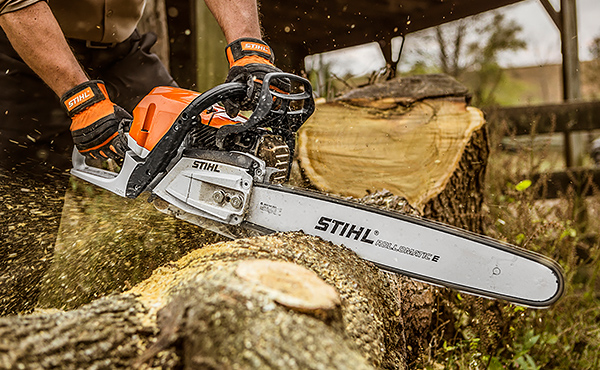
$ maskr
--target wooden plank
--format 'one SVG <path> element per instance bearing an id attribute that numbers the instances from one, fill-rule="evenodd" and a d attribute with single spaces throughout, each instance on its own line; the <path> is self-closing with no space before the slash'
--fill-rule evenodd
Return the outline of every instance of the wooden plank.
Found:
<path id="1" fill-rule="evenodd" d="M 517 107 L 509 107 L 492 109 L 486 111 L 486 116 L 490 125 L 507 124 L 512 134 L 519 135 L 527 135 L 532 133 L 549 133 L 573 131 L 585 131 L 589 130 L 600 129 L 600 101 L 592 102 L 572 102 L 557 104 Z"/>

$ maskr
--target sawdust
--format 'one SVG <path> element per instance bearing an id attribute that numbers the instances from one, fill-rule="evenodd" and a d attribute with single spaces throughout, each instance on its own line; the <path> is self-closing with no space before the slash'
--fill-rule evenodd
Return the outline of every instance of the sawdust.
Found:
<path id="1" fill-rule="evenodd" d="M 53 169 L 34 175 L 20 171 L 7 171 L 0 168 L 0 316 L 32 311 L 40 293 L 39 282 L 51 262 L 57 233 L 59 226 L 64 195 L 68 182 L 68 174 Z"/>
<path id="2" fill-rule="evenodd" d="M 126 199 L 72 177 L 71 187 L 67 193 L 58 237 L 52 263 L 42 282 L 43 293 L 39 301 L 40 306 L 67 309 L 72 309 L 112 292 L 123 292 L 151 275 L 152 271 L 184 255 L 191 250 L 224 239 L 215 234 L 161 213 L 148 203 L 144 194 L 136 199 Z"/>

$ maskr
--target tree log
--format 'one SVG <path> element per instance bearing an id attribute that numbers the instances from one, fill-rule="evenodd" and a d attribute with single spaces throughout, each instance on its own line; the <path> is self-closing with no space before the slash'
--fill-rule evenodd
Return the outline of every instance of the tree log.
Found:
<path id="1" fill-rule="evenodd" d="M 404 198 L 423 215 L 476 231 L 481 231 L 482 184 L 487 161 L 488 149 L 482 111 L 468 105 L 469 97 L 466 88 L 446 75 L 426 75 L 398 79 L 353 90 L 331 102 L 318 105 L 315 114 L 300 130 L 297 151 L 297 165 L 305 183 L 321 191 L 360 198 L 369 193 L 384 189 Z"/>
<path id="2" fill-rule="evenodd" d="M 141 367 L 170 368 L 342 368 L 404 368 L 406 345 L 402 338 L 403 330 L 395 277 L 362 260 L 349 250 L 301 233 L 288 233 L 219 243 L 194 251 L 177 261 L 156 270 L 151 277 L 124 294 L 107 296 L 73 311 L 45 312 L 24 316 L 0 318 L 0 368 L 30 368 L 49 367 L 72 368 L 120 368 Z"/>

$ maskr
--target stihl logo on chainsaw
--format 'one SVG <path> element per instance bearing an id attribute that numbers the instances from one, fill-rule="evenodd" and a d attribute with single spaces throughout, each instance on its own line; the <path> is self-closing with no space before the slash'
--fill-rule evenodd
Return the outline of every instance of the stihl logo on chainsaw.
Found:
<path id="1" fill-rule="evenodd" d="M 362 242 L 369 244 L 373 244 L 374 240 L 367 239 L 369 236 L 372 230 L 361 226 L 359 226 L 342 221 L 329 218 L 322 216 L 317 223 L 314 228 L 317 230 L 328 232 L 332 234 L 339 233 L 338 235 L 349 239 L 359 240 Z"/>
<path id="2" fill-rule="evenodd" d="M 193 162 L 192 167 L 193 168 L 203 170 L 205 171 L 220 172 L 219 166 L 217 163 L 213 163 L 201 161 L 197 160 Z"/>

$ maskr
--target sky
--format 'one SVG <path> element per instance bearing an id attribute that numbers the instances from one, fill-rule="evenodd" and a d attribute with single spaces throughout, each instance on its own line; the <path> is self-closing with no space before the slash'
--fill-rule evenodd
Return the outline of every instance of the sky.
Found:
<path id="1" fill-rule="evenodd" d="M 516 21 L 523 29 L 519 37 L 527 41 L 527 48 L 520 51 L 501 54 L 499 62 L 503 67 L 528 66 L 561 63 L 560 34 L 546 11 L 538 0 L 529 0 L 499 9 L 507 18 Z M 332 72 L 339 76 L 349 73 L 355 75 L 364 75 L 385 67 L 385 61 L 377 44 L 374 43 L 322 54 L 322 61 L 332 63 Z M 593 39 L 600 36 L 600 0 L 577 0 L 578 33 L 580 60 L 590 60 L 589 49 Z M 407 69 L 414 61 L 424 57 L 416 51 L 423 47 L 424 39 L 417 33 L 407 35 L 399 69 Z M 307 69 L 314 63 L 318 63 L 316 57 L 308 57 L 307 62 Z M 549 0 L 555 7 L 559 10 L 559 0 Z M 394 45 L 399 46 L 401 42 L 399 38 L 394 40 Z M 436 46 L 432 44 L 431 49 Z"/>

